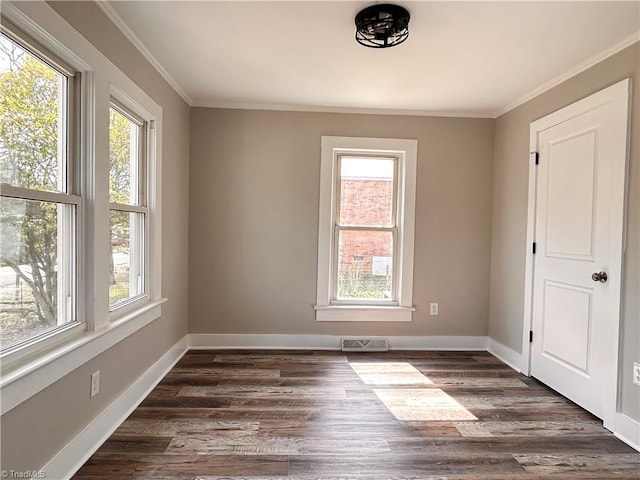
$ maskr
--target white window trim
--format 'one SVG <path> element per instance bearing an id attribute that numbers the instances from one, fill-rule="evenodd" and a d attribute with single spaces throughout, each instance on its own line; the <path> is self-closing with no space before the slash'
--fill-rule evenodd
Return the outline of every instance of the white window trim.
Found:
<path id="1" fill-rule="evenodd" d="M 145 137 L 146 145 L 145 152 L 146 186 L 144 194 L 147 226 L 145 238 L 145 273 L 146 291 L 142 294 L 113 306 L 109 306 L 108 291 L 108 276 L 103 274 L 97 283 L 104 286 L 100 289 L 107 315 L 100 318 L 103 326 L 116 323 L 125 318 L 130 318 L 138 311 L 148 308 L 148 305 L 164 301 L 161 294 L 161 191 L 162 179 L 161 175 L 162 155 L 162 108 L 136 86 L 129 84 L 130 80 L 123 75 L 122 81 L 110 84 L 104 118 L 106 122 L 106 148 L 108 152 L 108 113 L 113 100 L 148 124 Z M 104 193 L 107 213 L 110 209 L 108 189 L 108 165 L 106 169 L 107 181 L 103 182 L 107 187 Z M 110 235 L 107 229 L 106 246 L 110 241 Z M 108 268 L 106 259 L 104 268 Z"/>
<path id="2" fill-rule="evenodd" d="M 82 157 L 82 190 L 78 224 L 84 225 L 78 239 L 78 281 L 83 287 L 77 300 L 78 321 L 87 325 L 76 325 L 40 343 L 12 353 L 11 358 L 2 358 L 0 379 L 1 413 L 5 413 L 162 316 L 162 304 L 167 300 L 161 296 L 161 222 L 162 108 L 77 31 L 44 2 L 19 2 L 3 1 L 2 14 L 17 27 L 80 73 L 82 98 L 81 103 L 83 122 L 78 141 Z M 111 97 L 127 105 L 128 100 L 138 107 L 133 110 L 147 112 L 153 122 L 149 137 L 149 155 L 155 155 L 156 161 L 148 164 L 148 193 L 147 205 L 153 218 L 149 232 L 149 296 L 118 310 L 117 315 L 109 313 L 108 294 L 109 208 L 108 181 L 108 110 Z"/>
<path id="3" fill-rule="evenodd" d="M 415 209 L 417 158 L 417 140 L 323 136 L 321 140 L 321 168 L 318 243 L 317 295 L 314 307 L 317 321 L 411 321 L 414 309 L 412 301 L 415 223 Z M 399 247 L 397 251 L 399 270 L 397 290 L 398 300 L 397 305 L 372 305 L 365 302 L 345 305 L 344 302 L 332 302 L 332 289 L 334 234 L 336 202 L 334 185 L 337 179 L 337 157 L 344 154 L 351 155 L 390 155 L 399 157 L 398 172 L 398 223 Z"/>

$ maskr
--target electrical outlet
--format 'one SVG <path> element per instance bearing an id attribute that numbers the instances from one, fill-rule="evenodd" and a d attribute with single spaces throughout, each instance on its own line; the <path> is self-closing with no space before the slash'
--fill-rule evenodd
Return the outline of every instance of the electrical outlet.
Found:
<path id="1" fill-rule="evenodd" d="M 430 315 L 433 316 L 437 316 L 439 313 L 439 308 L 438 303 L 430 303 Z"/>
<path id="2" fill-rule="evenodd" d="M 90 398 L 94 397 L 99 393 L 100 389 L 100 371 L 98 370 L 91 375 L 91 379 Z"/>
<path id="3" fill-rule="evenodd" d="M 633 371 L 633 383 L 639 386 L 640 386 L 640 364 L 634 362 Z"/>

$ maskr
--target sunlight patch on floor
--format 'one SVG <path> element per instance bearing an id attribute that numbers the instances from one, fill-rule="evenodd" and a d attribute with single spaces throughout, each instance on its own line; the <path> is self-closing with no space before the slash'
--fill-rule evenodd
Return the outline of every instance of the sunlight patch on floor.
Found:
<path id="1" fill-rule="evenodd" d="M 368 385 L 395 385 L 430 384 L 434 383 L 420 372 L 408 362 L 355 362 L 350 364 L 351 368 L 355 371 L 364 383 Z"/>
<path id="2" fill-rule="evenodd" d="M 405 421 L 473 421 L 478 419 L 454 399 L 440 389 L 375 389 L 374 392 L 387 408 L 398 420 Z"/>

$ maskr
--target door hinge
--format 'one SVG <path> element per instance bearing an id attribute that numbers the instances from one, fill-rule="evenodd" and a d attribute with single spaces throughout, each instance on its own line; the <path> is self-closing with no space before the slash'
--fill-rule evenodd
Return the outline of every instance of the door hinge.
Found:
<path id="1" fill-rule="evenodd" d="M 539 152 L 534 152 L 535 154 L 535 165 L 538 165 L 539 163 Z"/>
<path id="2" fill-rule="evenodd" d="M 533 242 L 532 247 L 532 253 L 535 254 L 536 254 L 536 242 Z"/>
<path id="3" fill-rule="evenodd" d="M 533 341 L 533 331 L 530 330 L 529 335 L 529 342 L 532 343 Z"/>

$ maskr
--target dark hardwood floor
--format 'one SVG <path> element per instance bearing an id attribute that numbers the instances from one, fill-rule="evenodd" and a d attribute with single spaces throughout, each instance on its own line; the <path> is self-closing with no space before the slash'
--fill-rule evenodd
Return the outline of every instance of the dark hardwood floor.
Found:
<path id="1" fill-rule="evenodd" d="M 610 434 L 596 418 L 533 379 L 517 374 L 492 356 L 482 352 L 400 352 L 356 354 L 337 352 L 194 351 L 187 353 L 157 387 L 75 475 L 76 480 L 102 479 L 305 480 L 603 479 L 640 479 L 640 454 Z"/>

